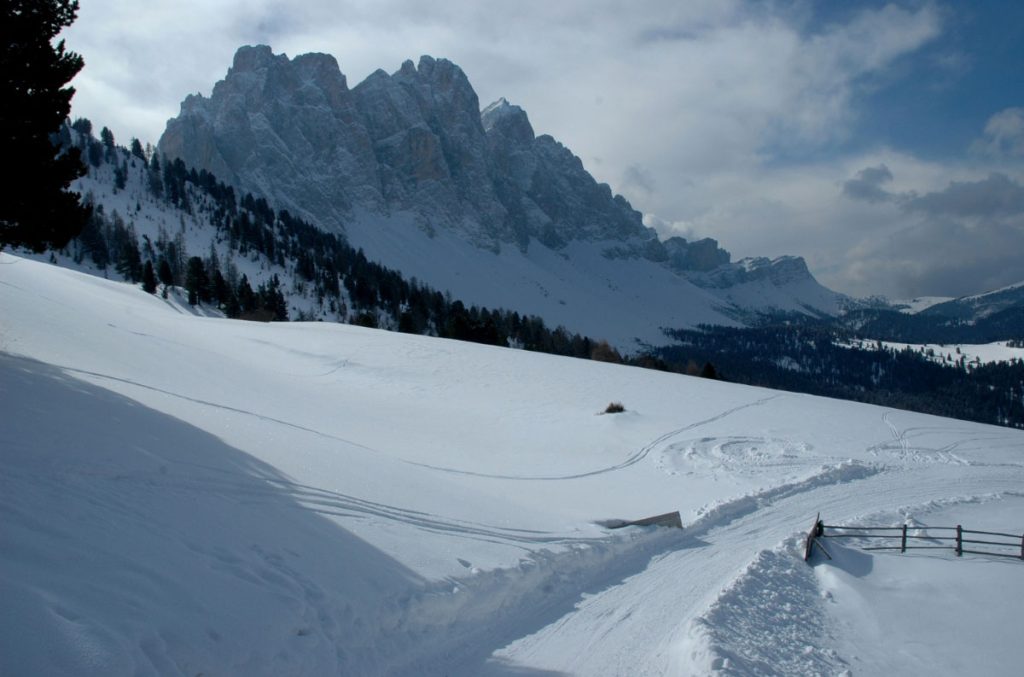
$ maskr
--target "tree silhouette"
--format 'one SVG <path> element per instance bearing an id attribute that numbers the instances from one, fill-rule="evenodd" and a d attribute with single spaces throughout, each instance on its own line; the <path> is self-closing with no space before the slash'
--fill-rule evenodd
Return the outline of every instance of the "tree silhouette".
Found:
<path id="1" fill-rule="evenodd" d="M 66 85 L 84 65 L 79 54 L 65 51 L 63 39 L 54 47 L 51 42 L 63 28 L 70 25 L 76 17 L 79 2 L 63 0 L 5 0 L 0 11 L 0 110 L 0 154 L 13 169 L 0 184 L 0 249 L 8 245 L 26 246 L 40 253 L 48 247 L 60 248 L 80 232 L 89 214 L 89 209 L 79 203 L 79 195 L 68 190 L 70 182 L 84 173 L 77 148 L 55 146 L 54 138 L 67 118 L 74 89 Z"/>

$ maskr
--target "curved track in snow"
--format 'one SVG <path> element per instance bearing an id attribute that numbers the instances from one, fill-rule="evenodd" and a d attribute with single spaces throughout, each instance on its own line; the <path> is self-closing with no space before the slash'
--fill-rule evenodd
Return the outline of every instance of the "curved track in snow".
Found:
<path id="1" fill-rule="evenodd" d="M 780 393 L 728 409 L 711 417 L 691 423 L 662 435 L 642 447 L 622 462 L 614 465 L 579 473 L 556 475 L 525 475 L 495 474 L 472 471 L 421 463 L 409 462 L 414 465 L 432 470 L 461 475 L 492 479 L 532 481 L 552 481 L 581 479 L 618 471 L 634 465 L 645 459 L 651 452 L 684 433 L 721 420 L 743 410 L 763 405 L 782 396 Z"/>

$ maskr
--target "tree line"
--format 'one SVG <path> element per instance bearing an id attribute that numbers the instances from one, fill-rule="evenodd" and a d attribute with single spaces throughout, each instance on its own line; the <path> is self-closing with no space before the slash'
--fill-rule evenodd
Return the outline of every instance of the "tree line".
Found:
<path id="1" fill-rule="evenodd" d="M 799 325 L 790 324 L 748 328 L 702 327 L 697 330 L 678 330 L 671 333 L 678 343 L 655 350 L 656 356 L 674 365 L 690 361 L 713 361 L 723 379 L 746 384 L 851 400 L 981 422 L 1024 428 L 1024 361 L 1019 359 L 985 364 L 969 361 L 954 351 L 946 355 L 934 355 L 925 350 L 887 348 L 879 341 L 859 341 L 853 333 L 820 323 Z"/>

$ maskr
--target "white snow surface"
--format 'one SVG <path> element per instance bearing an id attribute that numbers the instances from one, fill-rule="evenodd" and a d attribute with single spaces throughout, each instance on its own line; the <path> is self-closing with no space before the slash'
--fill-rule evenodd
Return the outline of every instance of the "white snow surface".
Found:
<path id="1" fill-rule="evenodd" d="M 1010 346 L 1007 341 L 1000 341 L 983 344 L 914 344 L 886 341 L 875 341 L 867 339 L 857 339 L 837 344 L 846 347 L 855 347 L 872 350 L 880 343 L 885 349 L 900 351 L 907 349 L 922 353 L 935 363 L 953 365 L 961 360 L 970 365 L 1009 362 L 1020 359 L 1024 360 L 1024 348 Z"/>
<path id="2" fill-rule="evenodd" d="M 953 297 L 928 296 L 923 296 L 910 299 L 892 301 L 892 305 L 902 312 L 909 314 L 917 314 L 933 306 L 953 300 Z"/>
<path id="3" fill-rule="evenodd" d="M 926 557 L 834 548 L 835 562 L 803 563 L 798 542 L 819 511 L 828 523 L 948 523 L 1017 533 L 1024 527 L 1024 433 L 1009 429 L 606 364 L 326 323 L 261 324 L 205 317 L 134 287 L 7 254 L 0 255 L 0 674 L 149 675 L 325 675 L 1018 674 L 1024 648 L 1017 640 L 1024 562 L 939 553 Z M 679 509 L 685 529 L 605 529 L 603 519 L 632 519 Z M 599 414 L 613 399 L 626 405 L 622 415 Z"/>

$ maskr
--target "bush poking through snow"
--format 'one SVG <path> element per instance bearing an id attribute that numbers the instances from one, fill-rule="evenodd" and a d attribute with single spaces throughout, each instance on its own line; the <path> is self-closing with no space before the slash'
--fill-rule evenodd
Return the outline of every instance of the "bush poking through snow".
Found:
<path id="1" fill-rule="evenodd" d="M 610 402 L 603 413 L 609 414 L 620 413 L 625 411 L 624 405 L 618 402 Z"/>
<path id="2" fill-rule="evenodd" d="M 621 354 L 605 340 L 601 340 L 592 347 L 591 354 L 591 360 L 621 364 L 623 361 Z"/>

